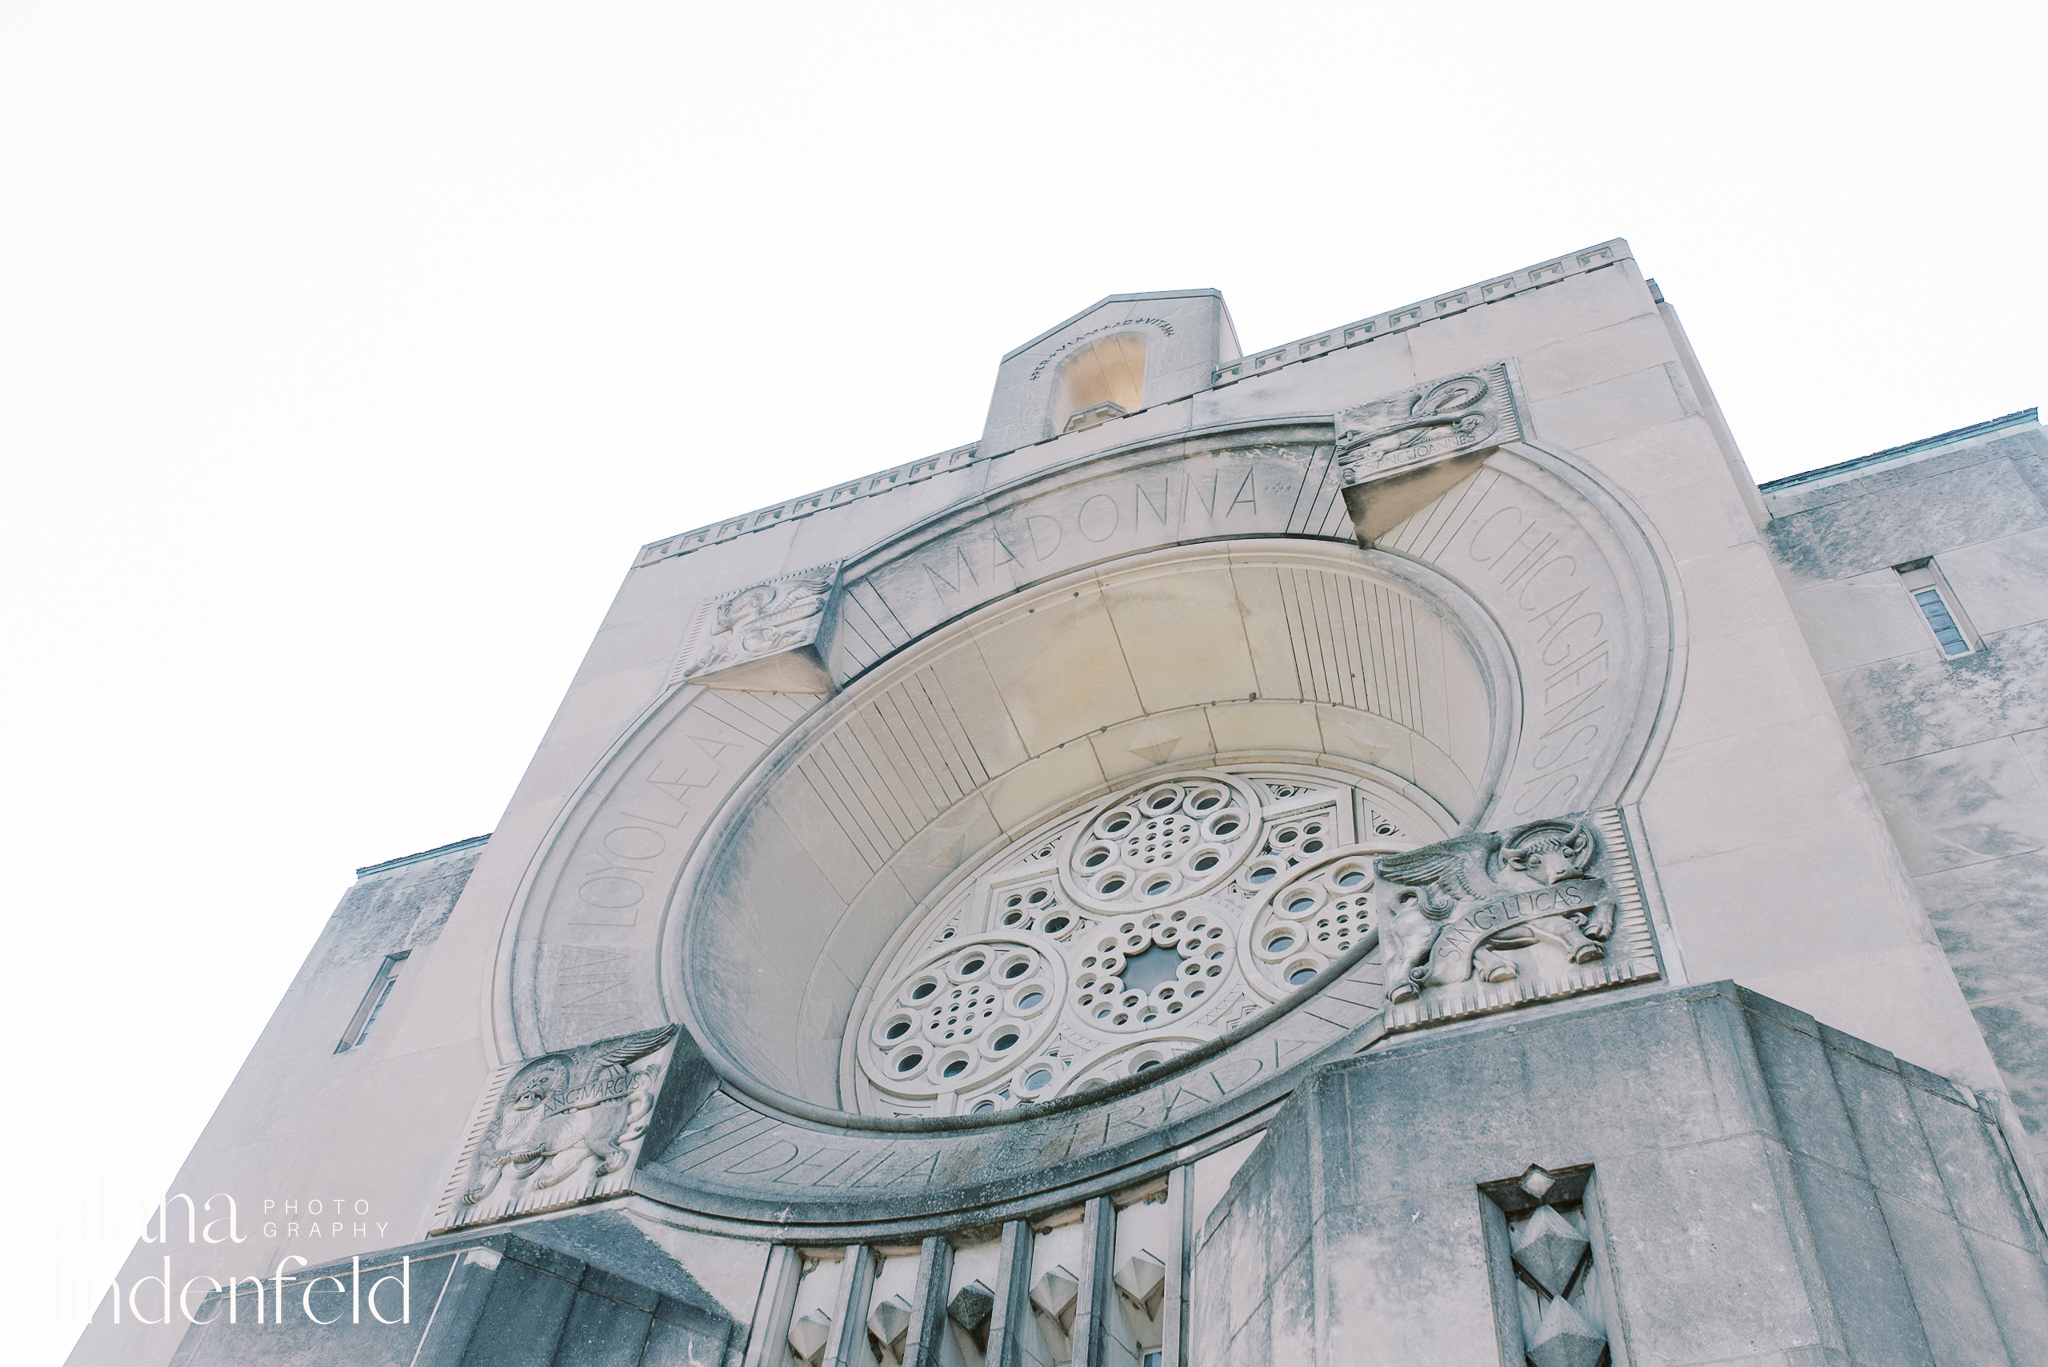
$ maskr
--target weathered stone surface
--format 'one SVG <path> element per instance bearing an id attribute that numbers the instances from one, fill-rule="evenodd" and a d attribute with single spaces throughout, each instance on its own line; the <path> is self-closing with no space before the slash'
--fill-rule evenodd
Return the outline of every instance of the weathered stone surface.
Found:
<path id="1" fill-rule="evenodd" d="M 1514 1261 L 1554 1298 L 1563 1297 L 1569 1288 L 1573 1275 L 1588 1247 L 1588 1240 L 1549 1207 L 1539 1207 L 1515 1235 L 1511 1248 Z"/>
<path id="2" fill-rule="evenodd" d="M 1527 1355 L 1535 1367 L 1597 1367 L 1608 1347 L 1606 1335 L 1590 1323 L 1559 1295 L 1546 1306 L 1535 1332 L 1527 1341 Z"/>
<path id="3" fill-rule="evenodd" d="M 994 1304 L 994 1294 L 978 1280 L 960 1288 L 948 1303 L 947 1312 L 952 1320 L 966 1330 L 973 1331 L 981 1329 L 989 1320 Z"/>
<path id="4" fill-rule="evenodd" d="M 1996 1124 L 1949 1083 L 1782 1007 L 1731 989 L 1680 991 L 1439 1042 L 1418 1039 L 1322 1069 L 1274 1126 L 1204 1230 L 1197 1256 L 1195 1345 L 1253 1355 L 1270 1339 L 1278 1300 L 1306 1255 L 1312 1296 L 1288 1290 L 1290 1307 L 1311 1305 L 1317 1344 L 1370 1339 L 1397 1355 L 1463 1363 L 1468 1345 L 1426 1336 L 1425 1323 L 1464 1322 L 1491 1300 L 1484 1221 L 1472 1202 L 1446 1193 L 1523 1181 L 1518 1230 L 1504 1252 L 1552 1296 L 1523 1287 L 1520 1307 L 1492 1307 L 1560 1363 L 1597 1360 L 1605 1332 L 1575 1306 L 1567 1317 L 1553 1297 L 1589 1246 L 1569 1221 L 1539 1201 L 1557 1195 L 1553 1172 L 1590 1163 L 1585 1217 L 1596 1222 L 1632 1360 L 1687 1362 L 1845 1351 L 1857 1362 L 1998 1361 L 2011 1328 L 2036 1321 L 2014 1258 L 2038 1260 L 2034 1219 L 2010 1162 L 1996 1163 Z M 1692 1096 L 1758 1097 L 1704 1128 L 1630 1104 L 1686 1077 L 1685 1055 L 1694 1056 Z M 1322 1157 L 1299 1200 L 1314 1212 L 1314 1240 L 1268 1241 L 1265 1228 L 1306 1165 L 1295 1155 L 1313 1133 Z M 1337 1133 L 1372 1137 L 1369 1186 L 1329 1157 Z M 1488 1117 L 1485 1126 L 1465 1125 L 1437 1085 L 1454 1077 L 1457 1094 Z M 1961 1252 L 1978 1236 L 2000 1244 L 1995 1279 Z M 1566 1059 L 1591 1070 L 1582 1085 L 1556 1085 Z M 1491 1342 L 1470 1345 L 1470 1361 L 1490 1361 Z M 1760 1131 L 1750 1120 L 1759 1113 L 1783 1123 Z M 1528 1188 L 1534 1158 L 1545 1180 Z"/>
<path id="5" fill-rule="evenodd" d="M 1703 1364 L 2048 1360 L 2039 1186 L 2002 1087 L 2048 1116 L 2048 873 L 2048 443 L 2022 418 L 1757 493 L 1675 317 L 1615 241 L 1245 357 L 1213 291 L 1110 298 L 1004 358 L 983 440 L 646 548 L 489 845 L 365 872 L 178 1184 L 198 1194 L 258 1182 L 261 1196 L 372 1195 L 379 1223 L 445 1233 L 410 1246 L 432 1332 L 195 1329 L 186 1360 L 842 1367 L 1247 1362 L 1589 1363 Z M 368 1250 L 394 1236 L 287 1233 L 236 1251 L 251 1270 Z M 161 1364 L 173 1332 L 96 1324 L 80 1363 Z M 366 1047 L 333 1052 L 376 964 L 413 951 Z M 1895 564 L 1917 574 L 1979 649 L 1944 658 Z M 474 1115 L 458 1189 L 499 1236 L 429 1214 Z M 1726 978 L 1770 986 L 1789 1006 L 1723 986 L 1651 987 Z M 1205 783 L 1238 799 L 1192 810 Z"/>
<path id="6" fill-rule="evenodd" d="M 792 1321 L 787 1336 L 790 1349 L 800 1361 L 814 1364 L 818 1362 L 830 1336 L 831 1317 L 826 1311 L 810 1311 Z"/>

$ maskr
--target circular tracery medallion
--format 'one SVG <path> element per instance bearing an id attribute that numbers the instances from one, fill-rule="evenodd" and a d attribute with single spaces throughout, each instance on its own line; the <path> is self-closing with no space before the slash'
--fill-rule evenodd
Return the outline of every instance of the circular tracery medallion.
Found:
<path id="1" fill-rule="evenodd" d="M 893 1115 L 984 1113 L 1073 1093 L 1157 1066 L 1284 999 L 1352 949 L 1375 938 L 1371 857 L 1438 837 L 1407 805 L 1351 775 L 1295 768 L 1263 767 L 1170 773 L 1043 822 L 949 885 L 912 917 L 910 931 L 870 976 L 842 1064 L 844 1093 L 863 1113 Z"/>

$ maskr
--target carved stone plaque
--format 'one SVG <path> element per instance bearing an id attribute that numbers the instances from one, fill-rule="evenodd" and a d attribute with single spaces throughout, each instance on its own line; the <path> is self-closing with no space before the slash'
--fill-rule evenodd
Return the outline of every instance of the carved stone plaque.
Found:
<path id="1" fill-rule="evenodd" d="M 1655 952 L 1618 810 L 1531 821 L 1501 832 L 1470 832 L 1376 861 L 1380 944 L 1387 980 L 1386 1028 L 1395 1031 L 1659 976 Z"/>
<path id="2" fill-rule="evenodd" d="M 678 1030 L 671 1024 L 505 1065 L 487 1091 L 433 1225 L 439 1231 L 578 1203 L 625 1189 L 631 1177 Z"/>
<path id="3" fill-rule="evenodd" d="M 836 562 L 789 574 L 707 599 L 695 614 L 670 682 L 697 683 L 716 688 L 741 688 L 776 692 L 827 693 L 833 689 L 822 663 L 817 644 L 824 629 L 838 567 Z"/>
<path id="4" fill-rule="evenodd" d="M 1413 386 L 1338 414 L 1336 454 L 1347 486 L 1449 457 L 1492 447 L 1520 437 L 1505 367 L 1499 364 Z"/>

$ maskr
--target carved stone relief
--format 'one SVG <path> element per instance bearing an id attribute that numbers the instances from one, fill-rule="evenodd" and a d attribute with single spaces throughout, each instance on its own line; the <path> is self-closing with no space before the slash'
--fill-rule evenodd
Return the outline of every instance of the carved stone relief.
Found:
<path id="1" fill-rule="evenodd" d="M 1553 1173 L 1532 1165 L 1519 1179 L 1482 1188 L 1498 1215 L 1488 1220 L 1500 1337 L 1510 1360 L 1534 1367 L 1597 1367 L 1611 1360 L 1610 1325 L 1616 1320 L 1596 1207 L 1591 1197 L 1592 1168 Z"/>
<path id="2" fill-rule="evenodd" d="M 713 687 L 808 693 L 832 691 L 817 646 L 826 621 L 837 570 L 837 562 L 789 574 L 707 599 L 697 611 L 677 660 L 672 682 L 694 682 Z"/>
<path id="3" fill-rule="evenodd" d="M 1379 939 L 1388 975 L 1387 1026 L 1393 1030 L 1659 976 L 1648 925 L 1617 810 L 1525 822 L 1504 832 L 1466 832 L 1428 847 L 1375 859 Z"/>
<path id="4" fill-rule="evenodd" d="M 1362 545 L 1376 545 L 1379 538 L 1471 475 L 1499 445 L 1519 438 L 1519 425 L 1505 365 L 1494 365 L 1417 385 L 1336 414 L 1336 458 L 1354 531 Z"/>
<path id="5" fill-rule="evenodd" d="M 1182 437 L 1133 455 L 1039 480 L 1034 487 L 991 496 L 968 516 L 947 516 L 866 556 L 848 561 L 827 655 L 833 678 L 842 685 L 897 649 L 961 614 L 1029 584 L 1114 557 L 1174 543 L 1234 536 L 1348 536 L 1349 522 L 1331 463 L 1327 424 L 1266 428 L 1251 438 L 1223 433 L 1200 442 Z"/>
<path id="6" fill-rule="evenodd" d="M 435 1223 L 445 1229 L 567 1205 L 625 1188 L 647 1127 L 677 1028 L 669 1025 L 580 1046 L 505 1067 L 491 1087 Z"/>
<path id="7" fill-rule="evenodd" d="M 1657 964 L 1617 815 L 1583 817 L 1593 854 L 1551 882 L 1538 855 L 1500 863 L 1517 830 L 1548 814 L 1626 800 L 1671 690 L 1670 617 L 1658 550 L 1595 477 L 1496 428 L 1477 450 L 1477 471 L 1360 555 L 1354 548 L 1328 423 L 1301 421 L 1194 436 L 1060 470 L 937 517 L 847 564 L 842 585 L 717 595 L 677 669 L 709 687 L 674 689 L 621 736 L 549 835 L 517 897 L 519 924 L 503 955 L 500 1036 L 528 1055 L 673 1019 L 713 1037 L 735 1001 L 707 994 L 676 965 L 723 962 L 697 942 L 729 924 L 804 953 L 754 894 L 718 903 L 728 849 L 776 871 L 775 895 L 932 933 L 865 941 L 856 956 L 778 982 L 774 1006 L 818 1054 L 762 1058 L 708 1046 L 729 1085 L 654 1162 L 659 1186 L 731 1211 L 776 1195 L 850 1212 L 908 1184 L 962 1191 L 1015 1176 L 1023 1130 L 1035 1136 L 1030 1165 L 1073 1163 L 1183 1127 L 1221 1125 L 1261 1089 L 1337 1042 L 1653 977 Z M 1336 763 L 1376 765 L 1389 720 L 1423 737 L 1442 720 L 1429 672 L 1377 661 L 1380 627 L 1417 623 L 1470 653 L 1497 751 L 1460 759 L 1470 791 L 1443 765 L 1398 774 L 1447 806 L 1449 820 L 1389 837 L 1355 809 L 1345 839 L 1246 887 L 1256 856 L 1190 817 L 1098 830 L 1110 807 L 1090 798 L 1049 819 L 1066 772 L 1094 768 L 1088 749 L 1048 730 L 1021 752 L 988 721 L 1009 683 L 966 668 L 984 622 L 1024 616 L 1030 593 L 1084 599 L 1141 565 L 1221 560 L 1244 583 L 1279 555 L 1269 645 L 1251 642 L 1259 677 L 1188 713 L 1116 712 L 1082 738 L 1104 766 L 1065 791 L 1099 794 L 1116 773 L 1223 752 L 1203 721 L 1292 702 L 1317 719 Z M 1002 1051 L 982 1033 L 930 1040 L 928 1011 L 908 1037 L 974 1056 L 949 1080 L 943 1049 L 897 1076 L 872 1031 L 921 972 L 976 998 L 984 1026 L 1028 1026 Z M 997 1131 L 861 1130 L 827 1113 L 871 1087 L 870 1117 L 933 1116 L 1027 1102 L 1020 1067 L 1058 1048 L 1055 1101 L 1106 1085 L 1106 1104 Z M 1463 820 L 1500 833 L 1492 895 L 1470 898 L 1376 863 Z M 1075 917 L 1068 939 L 967 918 L 942 942 L 945 899 L 1000 885 L 1007 893 L 1042 886 Z M 1228 998 L 1181 999 L 1179 974 L 1133 983 L 1131 961 L 1189 963 L 1172 909 L 1215 917 Z M 825 650 L 850 693 L 836 702 L 736 685 L 757 647 L 772 661 Z M 1442 915 L 1399 1001 L 1385 1001 L 1397 885 Z M 1364 414 L 1345 453 L 1394 449 L 1419 431 L 1433 444 L 1487 397 L 1456 388 L 1421 406 L 1452 421 L 1391 433 Z M 1223 789 L 1265 781 L 1252 759 L 1319 765 L 1314 744 L 1229 749 Z M 995 977 L 1016 963 L 1050 990 L 1032 1018 Z M 1034 867 L 1002 862 L 1037 852 L 993 843 L 1012 820 L 1051 852 Z M 1334 964 L 1354 964 L 1301 1008 L 1262 1017 Z M 1117 870 L 1169 874 L 1155 905 L 1139 881 L 1109 889 L 1101 878 Z M 1249 788 L 1260 833 L 1296 795 Z M 1357 636 L 1362 667 L 1326 667 L 1325 642 Z M 1403 458 L 1420 469 L 1476 454 L 1457 445 Z M 790 833 L 816 846 L 816 871 L 792 868 Z M 764 793 L 774 802 L 753 826 L 734 816 Z M 1099 837 L 1112 859 L 1089 868 L 1082 837 Z M 1018 815 L 988 816 L 981 795 L 1004 795 Z M 809 641 L 776 649 L 786 628 Z M 1142 800 L 1148 777 L 1118 795 Z"/>
<path id="8" fill-rule="evenodd" d="M 1348 485 L 1458 454 L 1478 451 L 1520 436 L 1504 365 L 1496 365 L 1416 385 L 1338 414 L 1336 456 Z"/>
<path id="9" fill-rule="evenodd" d="M 879 963 L 848 1031 L 841 1092 L 862 1112 L 885 1115 L 991 1114 L 1136 1076 L 1228 1031 L 1312 983 L 1356 950 L 1380 963 L 1390 1031 L 1658 976 L 1657 963 L 1617 813 L 1579 814 L 1521 824 L 1503 832 L 1465 832 L 1414 849 L 1400 829 L 1373 813 L 1371 794 L 1332 774 L 1207 770 L 1163 775 L 1040 825 L 930 900 L 895 953 Z"/>
<path id="10" fill-rule="evenodd" d="M 523 911 L 501 967 L 510 988 L 499 999 L 499 1026 L 506 1051 L 530 1057 L 664 1023 L 652 938 L 661 929 L 661 899 L 698 837 L 742 775 L 815 701 L 798 695 L 686 688 L 668 693 L 618 744 L 617 764 L 580 792 L 561 817 L 517 895 Z"/>

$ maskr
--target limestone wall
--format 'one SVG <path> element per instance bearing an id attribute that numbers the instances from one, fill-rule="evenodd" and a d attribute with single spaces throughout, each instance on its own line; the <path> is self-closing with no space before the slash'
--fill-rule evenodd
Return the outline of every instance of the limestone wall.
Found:
<path id="1" fill-rule="evenodd" d="M 2048 1130 L 2048 751 L 2048 436 L 2030 419 L 1818 480 L 1787 480 L 1767 490 L 1770 543 L 1789 597 L 1904 860 L 2004 1080 L 2037 1137 Z M 1931 559 L 1963 617 L 1972 649 L 1952 659 L 1944 655 L 1896 566 Z"/>

